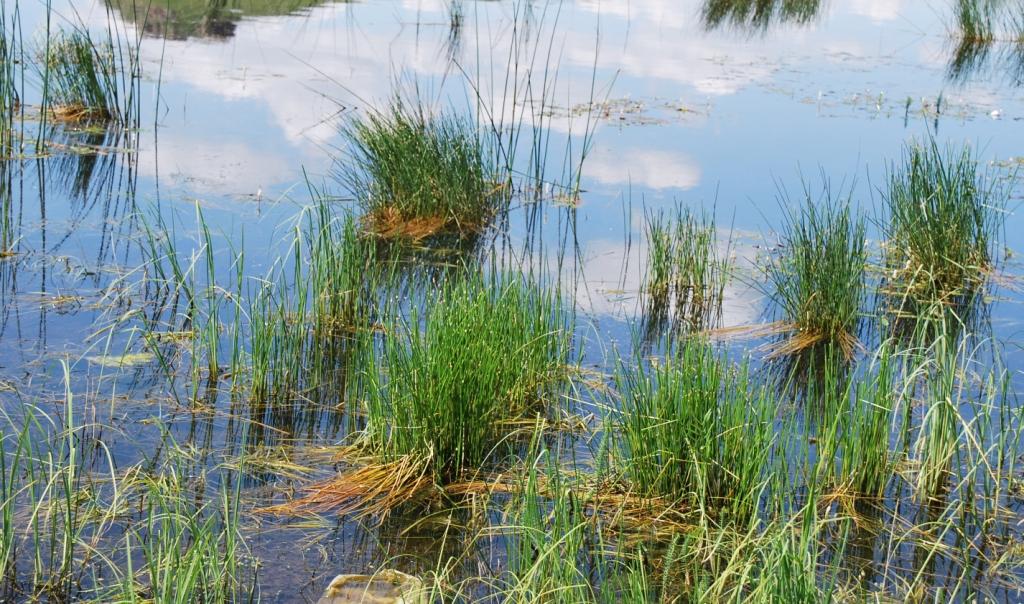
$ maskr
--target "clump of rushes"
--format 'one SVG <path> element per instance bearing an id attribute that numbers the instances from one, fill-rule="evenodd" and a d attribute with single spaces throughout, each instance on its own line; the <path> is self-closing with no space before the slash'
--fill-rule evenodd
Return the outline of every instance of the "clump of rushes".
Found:
<path id="1" fill-rule="evenodd" d="M 82 31 L 59 32 L 50 39 L 41 57 L 42 65 L 37 66 L 44 81 L 46 100 L 51 113 L 55 118 L 66 121 L 94 120 L 99 121 L 119 121 L 125 117 L 122 107 L 123 100 L 118 71 L 118 50 L 110 42 L 94 40 L 89 34 Z"/>
<path id="2" fill-rule="evenodd" d="M 940 302 L 954 305 L 965 299 L 971 298 L 993 266 L 992 248 L 1002 224 L 1002 211 L 1005 199 L 997 185 L 982 176 L 969 148 L 943 150 L 933 141 L 925 145 L 908 147 L 901 166 L 892 169 L 886 200 L 889 219 L 887 230 L 886 265 L 888 276 L 903 297 L 925 304 Z"/>
<path id="3" fill-rule="evenodd" d="M 428 301 L 423 312 L 413 312 L 409 325 L 392 329 L 378 351 L 367 353 L 365 381 L 365 427 L 356 447 L 366 462 L 332 480 L 315 486 L 309 496 L 290 506 L 353 511 L 357 509 L 386 513 L 389 508 L 412 498 L 430 484 L 442 486 L 456 480 L 466 472 L 478 471 L 489 460 L 502 460 L 516 431 L 544 411 L 543 401 L 564 376 L 570 331 L 565 327 L 559 296 L 516 278 L 486 278 L 477 276 L 446 285 Z"/>
<path id="4" fill-rule="evenodd" d="M 751 384 L 746 366 L 735 366 L 706 342 L 696 338 L 686 338 L 658 364 L 639 359 L 632 368 L 620 365 L 615 379 L 622 396 L 619 445 L 612 448 L 617 453 L 619 469 L 631 489 L 645 497 L 657 497 L 692 505 L 720 518 L 744 522 L 756 513 L 758 499 L 772 447 L 772 405 L 766 389 Z"/>
<path id="5" fill-rule="evenodd" d="M 849 359 L 857 348 L 857 330 L 863 296 L 866 257 L 864 220 L 851 211 L 849 199 L 835 200 L 827 187 L 823 196 L 816 201 L 807 190 L 804 205 L 790 212 L 783 230 L 784 256 L 777 262 L 771 263 L 767 270 L 769 293 L 781 311 L 785 328 L 793 333 L 771 355 L 778 356 L 791 355 L 820 345 L 835 346 Z"/>
<path id="6" fill-rule="evenodd" d="M 379 236 L 420 240 L 438 233 L 457 233 L 467 236 L 479 233 L 487 226 L 495 214 L 503 197 L 497 181 L 493 150 L 486 137 L 467 119 L 446 111 L 435 113 L 421 105 L 411 105 L 397 97 L 387 109 L 355 118 L 344 127 L 343 131 L 349 141 L 350 156 L 338 166 L 338 175 L 364 210 L 367 228 Z"/>
<path id="7" fill-rule="evenodd" d="M 896 377 L 896 360 L 892 354 L 893 344 L 887 340 L 881 346 L 867 369 L 852 376 L 831 363 L 825 363 L 823 385 L 812 393 L 822 398 L 821 417 L 816 421 L 815 446 L 818 453 L 816 484 L 822 486 L 831 484 L 835 489 L 835 495 L 852 495 L 858 497 L 881 498 L 895 471 L 895 459 L 889 454 L 895 428 L 894 422 L 901 399 L 900 384 Z"/>
<path id="8" fill-rule="evenodd" d="M 713 219 L 706 215 L 699 216 L 680 206 L 669 217 L 662 214 L 648 215 L 646 223 L 648 250 L 647 274 L 644 287 L 647 296 L 646 325 L 649 333 L 659 330 L 674 316 L 674 323 L 678 328 L 694 331 L 713 327 L 720 318 L 724 291 L 731 267 L 728 251 L 720 253 L 717 247 L 717 230 Z"/>

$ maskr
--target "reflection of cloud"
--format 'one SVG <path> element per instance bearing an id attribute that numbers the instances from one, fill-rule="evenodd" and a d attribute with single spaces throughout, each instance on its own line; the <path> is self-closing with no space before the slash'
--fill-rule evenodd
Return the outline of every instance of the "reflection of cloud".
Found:
<path id="1" fill-rule="evenodd" d="M 618 149 L 598 148 L 587 159 L 584 167 L 587 177 L 603 184 L 620 184 L 633 183 L 653 189 L 675 188 L 689 189 L 699 185 L 701 178 L 701 170 L 691 159 L 682 154 L 669 151 L 642 149 Z"/>
<path id="2" fill-rule="evenodd" d="M 160 177 L 176 184 L 185 184 L 196 192 L 234 195 L 243 194 L 253 194 L 261 188 L 286 181 L 294 175 L 295 168 L 288 153 L 278 153 L 248 145 L 243 142 L 198 142 L 186 137 L 170 135 L 160 137 L 159 153 L 155 154 L 152 147 L 146 146 L 140 149 L 138 165 L 141 175 L 155 176 L 158 167 Z"/>
<path id="3" fill-rule="evenodd" d="M 874 43 L 873 28 L 850 14 L 863 14 L 878 20 L 918 16 L 923 9 L 901 0 L 851 0 L 851 4 L 830 1 L 820 26 L 771 28 L 763 37 L 747 38 L 728 31 L 705 32 L 701 24 L 701 0 L 577 0 L 571 3 L 530 3 L 528 10 L 506 2 L 475 2 L 464 5 L 458 68 L 451 64 L 446 0 L 401 0 L 397 3 L 327 3 L 297 15 L 239 20 L 233 38 L 224 42 L 145 40 L 141 49 L 152 76 L 162 61 L 163 126 L 161 138 L 191 136 L 191 149 L 200 149 L 216 132 L 218 144 L 247 146 L 254 157 L 251 169 L 201 151 L 202 162 L 188 156 L 189 142 L 180 142 L 176 167 L 160 169 L 202 181 L 247 180 L 245 172 L 263 171 L 265 187 L 272 178 L 300 179 L 303 162 L 314 172 L 325 172 L 331 158 L 322 150 L 337 143 L 336 116 L 340 109 L 360 109 L 391 97 L 396 79 L 420 83 L 424 98 L 477 110 L 476 93 L 500 123 L 530 127 L 539 122 L 557 134 L 581 135 L 588 118 L 565 110 L 609 95 L 642 101 L 736 95 L 757 86 L 818 84 L 808 73 L 823 75 L 821 86 L 863 88 L 857 76 L 831 76 L 833 61 L 857 61 L 857 65 L 875 65 L 888 47 Z M 653 188 L 691 188 L 702 181 L 701 169 L 685 156 L 652 150 L 616 152 L 594 152 L 586 169 L 597 182 L 621 184 L 630 180 Z M 84 15 L 103 16 L 102 0 L 59 0 L 75 3 Z M 732 104 L 715 101 L 725 116 L 756 107 L 750 98 Z M 529 12 L 529 28 L 513 21 Z M 517 65 L 514 77 L 508 78 L 510 56 Z M 281 155 L 281 166 L 267 159 L 268 154 Z M 549 158 L 561 155 L 562 149 L 552 149 Z M 519 140 L 533 139 L 528 129 Z M 522 96 L 533 95 L 533 108 Z"/>
<path id="4" fill-rule="evenodd" d="M 902 0 L 850 0 L 849 7 L 851 12 L 854 14 L 867 17 L 876 22 L 886 22 L 895 20 L 900 16 L 902 9 Z"/>

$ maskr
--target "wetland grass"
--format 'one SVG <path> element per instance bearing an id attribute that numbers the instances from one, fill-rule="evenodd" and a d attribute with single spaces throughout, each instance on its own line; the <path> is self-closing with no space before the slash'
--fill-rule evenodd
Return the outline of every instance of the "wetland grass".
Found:
<path id="1" fill-rule="evenodd" d="M 465 468 L 479 468 L 516 422 L 544 412 L 545 393 L 563 377 L 568 353 L 568 334 L 557 295 L 514 277 L 488 283 L 471 278 L 446 288 L 423 313 L 421 330 L 415 315 L 399 337 L 386 339 L 380 360 L 383 370 L 374 374 L 387 376 L 378 388 L 371 388 L 367 408 L 371 441 L 386 442 L 387 456 L 422 455 L 429 460 L 437 478 L 454 479 Z"/>
<path id="2" fill-rule="evenodd" d="M 702 6 L 702 18 L 705 29 L 712 30 L 727 25 L 743 31 L 754 32 L 765 32 L 773 25 L 780 23 L 792 23 L 800 25 L 812 22 L 821 10 L 822 0 L 706 0 Z"/>
<path id="3" fill-rule="evenodd" d="M 935 141 L 908 147 L 901 164 L 892 168 L 885 198 L 888 220 L 886 231 L 885 263 L 889 294 L 918 306 L 940 304 L 955 308 L 973 299 L 995 267 L 994 251 L 1002 231 L 1006 192 L 998 183 L 979 173 L 977 161 L 969 148 L 942 150 Z M 908 312 L 915 314 L 913 308 L 905 308 Z"/>
<path id="4" fill-rule="evenodd" d="M 16 118 L 21 109 L 21 90 L 24 84 L 23 68 L 24 60 L 21 50 L 20 14 L 16 8 L 12 10 L 6 3 L 0 9 L 0 157 L 7 157 L 13 154 L 12 149 Z"/>
<path id="5" fill-rule="evenodd" d="M 486 228 L 501 206 L 503 197 L 498 181 L 493 147 L 485 133 L 465 118 L 446 110 L 436 112 L 418 101 L 412 102 L 396 97 L 386 109 L 355 118 L 344 127 L 343 132 L 349 142 L 349 154 L 338 162 L 338 178 L 349 190 L 363 210 L 366 229 L 380 237 L 419 240 L 444 232 L 473 236 Z"/>
<path id="6" fill-rule="evenodd" d="M 864 220 L 855 214 L 848 199 L 835 199 L 827 187 L 820 199 L 814 199 L 809 190 L 805 191 L 804 202 L 798 209 L 790 209 L 782 230 L 783 257 L 767 266 L 768 294 L 777 306 L 785 327 L 793 333 L 772 352 L 772 356 L 787 356 L 820 347 L 835 347 L 849 360 L 858 347 L 858 327 L 863 298 L 866 261 Z"/>
<path id="7" fill-rule="evenodd" d="M 646 298 L 645 322 L 647 335 L 654 336 L 665 324 L 671 324 L 681 331 L 698 331 L 713 328 L 720 319 L 724 293 L 732 268 L 728 243 L 723 251 L 718 249 L 717 232 L 714 220 L 708 215 L 699 216 L 680 205 L 671 215 L 651 214 L 647 216 L 645 229 L 648 249 L 647 272 L 643 288 Z"/>
<path id="8" fill-rule="evenodd" d="M 385 512 L 390 505 L 416 496 L 424 488 L 433 484 L 441 487 L 487 465 L 504 461 L 518 433 L 548 411 L 546 405 L 566 375 L 569 333 L 558 296 L 518 277 L 469 277 L 446 285 L 429 297 L 422 311 L 414 311 L 407 323 L 390 328 L 378 351 L 366 355 L 364 399 L 365 426 L 355 445 L 369 461 L 316 488 L 296 505 L 354 511 L 379 500 L 372 508 Z"/>
<path id="9" fill-rule="evenodd" d="M 626 482 L 642 496 L 666 499 L 724 520 L 748 521 L 756 511 L 773 442 L 771 425 L 772 407 L 767 391 L 752 384 L 746 366 L 735 366 L 707 343 L 697 338 L 688 338 L 667 351 L 665 358 L 656 362 L 639 359 L 631 367 L 620 366 L 615 381 L 623 399 L 611 450 L 618 461 L 616 465 Z"/>
<path id="10" fill-rule="evenodd" d="M 239 483 L 227 475 L 218 496 L 206 503 L 205 479 L 195 480 L 186 453 L 169 440 L 171 455 L 116 469 L 110 450 L 99 440 L 102 427 L 79 422 L 89 405 L 72 394 L 69 381 L 60 413 L 49 415 L 27 402 L 14 417 L 5 411 L 0 429 L 0 575 L 0 593 L 8 601 L 88 601 L 107 602 L 178 601 L 229 601 L 252 585 L 245 547 L 237 533 L 240 492 L 226 485 Z M 64 364 L 65 380 L 71 379 L 68 364 Z"/>
<path id="11" fill-rule="evenodd" d="M 138 65 L 133 49 L 116 45 L 111 39 L 105 40 L 97 39 L 84 30 L 74 30 L 67 32 L 58 32 L 49 39 L 40 59 L 42 64 L 36 66 L 45 90 L 45 103 L 55 120 L 72 122 L 87 121 L 130 123 L 134 107 L 133 95 L 136 91 L 135 80 L 138 76 Z"/>

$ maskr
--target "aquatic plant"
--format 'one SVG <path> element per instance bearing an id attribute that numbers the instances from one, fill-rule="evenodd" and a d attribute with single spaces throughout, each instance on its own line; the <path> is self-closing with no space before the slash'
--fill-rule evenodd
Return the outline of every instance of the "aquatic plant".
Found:
<path id="1" fill-rule="evenodd" d="M 717 517 L 744 522 L 754 515 L 772 445 L 771 404 L 766 391 L 751 384 L 746 366 L 734 366 L 705 342 L 697 338 L 689 338 L 668 351 L 664 360 L 655 364 L 639 359 L 631 367 L 621 364 L 616 373 L 616 385 L 622 397 L 621 410 L 615 427 L 621 434 L 612 448 L 617 460 L 616 466 L 632 489 L 645 496 L 666 498 L 703 511 Z"/>
<path id="2" fill-rule="evenodd" d="M 484 229 L 500 207 L 502 196 L 497 182 L 492 148 L 487 136 L 466 119 L 449 111 L 434 112 L 422 104 L 395 97 L 387 108 L 379 112 L 372 111 L 354 118 L 342 130 L 349 142 L 349 154 L 337 162 L 337 174 L 363 209 L 366 228 L 379 236 L 406 238 L 417 240 L 445 231 L 471 235 Z"/>
<path id="3" fill-rule="evenodd" d="M 370 509 L 386 513 L 392 506 L 415 497 L 430 484 L 443 486 L 468 472 L 479 471 L 485 464 L 501 462 L 510 450 L 514 434 L 544 412 L 547 397 L 565 377 L 569 335 L 558 296 L 518 276 L 486 278 L 472 275 L 444 285 L 428 297 L 421 311 L 416 309 L 407 323 L 394 326 L 377 352 L 365 350 L 363 380 L 365 427 L 357 439 L 358 467 L 311 489 L 311 493 L 293 506 L 347 510 Z"/>
<path id="4" fill-rule="evenodd" d="M 837 346 L 848 359 L 852 356 L 858 343 L 857 332 L 863 297 L 866 256 L 864 220 L 851 210 L 849 199 L 835 199 L 827 186 L 820 199 L 814 199 L 807 189 L 801 206 L 789 210 L 782 232 L 782 257 L 767 266 L 768 294 L 778 307 L 786 328 L 795 332 L 772 353 L 777 356 L 792 354 L 820 345 Z"/>
<path id="5" fill-rule="evenodd" d="M 988 180 L 980 173 L 970 148 L 941 150 L 935 140 L 925 144 L 908 146 L 901 164 L 892 168 L 885 197 L 888 218 L 885 260 L 892 292 L 924 304 L 935 302 L 954 304 L 971 297 L 994 267 L 993 251 L 1002 227 L 1006 194 L 994 180 Z"/>
<path id="6" fill-rule="evenodd" d="M 22 90 L 24 86 L 24 61 L 20 17 L 16 3 L 13 11 L 6 2 L 0 9 L 0 157 L 7 157 L 11 155 L 15 131 L 15 118 L 21 110 L 22 100 Z"/>
<path id="7" fill-rule="evenodd" d="M 564 375 L 568 341 L 558 296 L 516 277 L 498 278 L 490 283 L 473 278 L 448 286 L 395 337 L 387 338 L 379 359 L 380 367 L 371 374 L 380 381 L 368 388 L 367 413 L 367 439 L 371 447 L 378 448 L 388 459 L 412 455 L 427 462 L 438 480 L 455 479 L 463 469 L 479 468 L 513 429 L 513 423 L 543 412 L 544 393 Z"/>
<path id="8" fill-rule="evenodd" d="M 168 436 L 168 451 L 142 463 L 115 470 L 109 449 L 95 435 L 96 426 L 80 423 L 85 413 L 70 388 L 70 368 L 66 362 L 62 364 L 66 386 L 61 412 L 48 415 L 35 405 L 25 404 L 18 416 L 0 411 L 0 580 L 0 592 L 5 599 L 124 602 L 163 601 L 230 601 L 252 595 L 254 569 L 248 563 L 248 551 L 239 531 L 240 494 L 238 476 L 230 471 L 219 474 L 225 480 L 212 490 L 216 494 L 208 500 L 206 476 L 194 476 L 193 459 Z"/>
<path id="9" fill-rule="evenodd" d="M 990 0 L 958 0 L 955 7 L 954 24 L 951 28 L 951 35 L 956 42 L 946 69 L 949 80 L 962 83 L 979 74 L 992 75 L 1009 80 L 1014 85 L 1024 84 L 1024 8 L 1017 3 L 1007 3 Z"/>
<path id="10" fill-rule="evenodd" d="M 114 39 L 112 33 L 105 39 L 96 38 L 82 28 L 66 32 L 58 32 L 52 35 L 41 52 L 38 64 L 34 66 L 42 82 L 44 94 L 43 102 L 53 117 L 61 121 L 109 121 L 129 125 L 137 115 L 139 64 L 137 49 Z"/>
<path id="11" fill-rule="evenodd" d="M 645 315 L 648 333 L 653 336 L 671 318 L 678 328 L 694 331 L 713 327 L 720 318 L 725 286 L 728 281 L 732 264 L 727 244 L 724 252 L 718 249 L 717 231 L 714 220 L 708 215 L 699 216 L 684 207 L 677 207 L 672 214 L 648 214 L 645 225 L 648 255 L 647 268 L 643 289 L 647 297 Z"/>

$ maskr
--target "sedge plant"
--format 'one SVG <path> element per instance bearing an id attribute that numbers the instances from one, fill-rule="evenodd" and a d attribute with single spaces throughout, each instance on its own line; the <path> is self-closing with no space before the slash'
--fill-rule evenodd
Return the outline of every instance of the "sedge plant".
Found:
<path id="1" fill-rule="evenodd" d="M 994 266 L 994 248 L 1002 227 L 1006 193 L 997 184 L 980 173 L 977 161 L 969 147 L 943 149 L 934 141 L 925 144 L 908 146 L 901 164 L 892 169 L 885 198 L 888 213 L 886 259 L 886 268 L 894 290 L 908 299 L 920 304 L 941 303 L 949 305 L 972 297 Z"/>
<path id="2" fill-rule="evenodd" d="M 702 509 L 721 519 L 745 521 L 754 515 L 773 443 L 771 421 L 772 405 L 767 391 L 751 382 L 747 366 L 736 366 L 706 342 L 696 338 L 687 338 L 669 350 L 664 359 L 656 363 L 640 359 L 630 367 L 621 363 L 615 380 L 622 398 L 616 446 L 610 447 L 617 459 L 618 470 L 631 487 L 646 497 L 657 497 Z"/>
<path id="3" fill-rule="evenodd" d="M 344 126 L 343 133 L 349 142 L 349 154 L 338 163 L 337 175 L 363 210 L 367 228 L 380 236 L 418 240 L 440 233 L 475 234 L 486 228 L 498 210 L 502 199 L 501 190 L 497 185 L 493 145 L 486 134 L 465 118 L 449 110 L 435 111 L 421 103 L 395 97 L 385 109 L 356 117 Z"/>
<path id="4" fill-rule="evenodd" d="M 849 199 L 836 199 L 827 186 L 819 200 L 806 189 L 802 206 L 789 210 L 783 230 L 784 256 L 767 267 L 769 294 L 777 305 L 785 327 L 792 334 L 772 354 L 777 355 L 793 354 L 821 345 L 836 347 L 847 358 L 851 358 L 858 344 L 857 332 L 863 298 L 866 256 L 865 243 L 865 221 L 851 209 Z"/>

